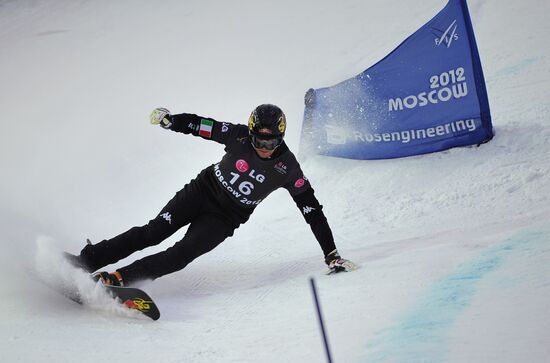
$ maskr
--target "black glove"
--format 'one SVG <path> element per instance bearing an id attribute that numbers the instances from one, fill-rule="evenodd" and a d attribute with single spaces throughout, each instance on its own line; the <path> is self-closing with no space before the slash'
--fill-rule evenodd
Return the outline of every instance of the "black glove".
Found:
<path id="1" fill-rule="evenodd" d="M 357 269 L 357 265 L 350 261 L 342 258 L 341 257 L 336 249 L 325 256 L 325 262 L 330 270 L 329 274 L 352 271 Z"/>

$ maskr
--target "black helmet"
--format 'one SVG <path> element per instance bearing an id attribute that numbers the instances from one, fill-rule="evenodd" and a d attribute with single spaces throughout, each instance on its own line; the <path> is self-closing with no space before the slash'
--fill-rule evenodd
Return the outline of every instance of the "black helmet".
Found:
<path id="1" fill-rule="evenodd" d="M 286 118 L 282 110 L 277 106 L 270 104 L 262 104 L 254 109 L 249 118 L 248 124 L 250 140 L 254 148 L 263 149 L 274 150 L 282 143 L 286 128 Z"/>

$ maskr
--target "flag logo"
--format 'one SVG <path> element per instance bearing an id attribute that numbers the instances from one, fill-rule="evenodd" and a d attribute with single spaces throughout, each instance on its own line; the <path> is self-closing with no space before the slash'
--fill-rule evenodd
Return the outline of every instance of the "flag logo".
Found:
<path id="1" fill-rule="evenodd" d="M 206 138 L 211 138 L 212 134 L 213 120 L 201 119 L 200 127 L 199 131 L 199 135 Z"/>
<path id="2" fill-rule="evenodd" d="M 438 46 L 442 44 L 445 44 L 448 49 L 451 45 L 453 41 L 458 39 L 457 28 L 457 20 L 455 19 L 448 28 L 444 31 L 442 31 L 438 29 L 433 28 L 433 31 L 438 34 L 436 34 L 435 42 L 436 46 Z"/>

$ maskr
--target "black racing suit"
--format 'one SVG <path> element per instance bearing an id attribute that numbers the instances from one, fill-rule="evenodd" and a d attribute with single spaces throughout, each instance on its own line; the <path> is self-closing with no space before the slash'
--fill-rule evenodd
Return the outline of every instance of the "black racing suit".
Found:
<path id="1" fill-rule="evenodd" d="M 298 161 L 284 142 L 276 149 L 271 158 L 263 159 L 259 157 L 249 141 L 247 126 L 221 122 L 191 114 L 173 115 L 171 130 L 197 136 L 224 144 L 226 153 L 221 161 L 204 169 L 201 173 L 174 196 L 156 217 L 143 226 L 134 227 L 118 236 L 84 248 L 80 255 L 93 270 L 118 261 L 139 250 L 158 244 L 186 225 L 190 225 L 183 239 L 165 251 L 140 259 L 125 267 L 118 269 L 127 285 L 137 280 L 152 279 L 180 270 L 197 257 L 213 249 L 233 233 L 238 226 L 247 221 L 257 205 L 276 189 L 282 187 L 288 190 L 313 232 L 323 251 L 325 256 L 336 248 L 331 230 L 307 178 L 303 174 Z"/>

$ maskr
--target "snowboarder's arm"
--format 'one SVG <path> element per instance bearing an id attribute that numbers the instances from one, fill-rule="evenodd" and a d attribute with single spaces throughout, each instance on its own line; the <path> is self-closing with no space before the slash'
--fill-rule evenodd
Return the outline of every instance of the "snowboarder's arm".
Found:
<path id="1" fill-rule="evenodd" d="M 227 140 L 241 137 L 245 137 L 249 134 L 245 125 L 237 125 L 226 122 L 220 122 L 210 118 L 203 117 L 193 114 L 186 113 L 171 115 L 168 110 L 160 108 L 156 108 L 151 115 L 151 124 L 160 124 L 161 127 L 174 131 L 201 137 L 202 138 L 215 141 L 222 144 L 226 144 Z"/>
<path id="2" fill-rule="evenodd" d="M 321 247 L 325 256 L 326 256 L 332 251 L 336 249 L 331 229 L 325 216 L 322 210 L 322 206 L 315 196 L 313 188 L 309 187 L 308 189 L 299 194 L 293 196 L 293 199 L 301 212 L 306 222 L 310 227 Z"/>
<path id="3" fill-rule="evenodd" d="M 322 210 L 322 206 L 315 196 L 313 188 L 310 187 L 301 193 L 293 196 L 293 198 L 320 245 L 323 251 L 325 258 L 325 262 L 329 268 L 331 273 L 356 270 L 357 266 L 353 262 L 341 258 L 336 248 L 332 232 L 327 220 Z"/>
<path id="4" fill-rule="evenodd" d="M 327 220 L 322 210 L 322 206 L 314 195 L 314 190 L 311 186 L 308 179 L 303 173 L 297 161 L 289 170 L 287 182 L 284 187 L 289 192 L 305 220 L 310 226 L 312 231 L 320 245 L 326 257 L 332 251 L 336 249 L 332 233 Z"/>

